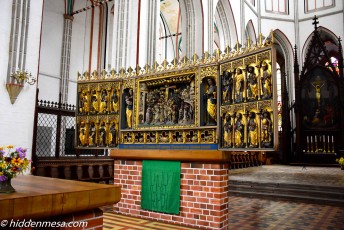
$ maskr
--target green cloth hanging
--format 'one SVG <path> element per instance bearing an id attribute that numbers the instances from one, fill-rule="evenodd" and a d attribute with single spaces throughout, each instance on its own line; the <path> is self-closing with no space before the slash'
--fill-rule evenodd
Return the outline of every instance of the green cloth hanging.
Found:
<path id="1" fill-rule="evenodd" d="M 174 214 L 178 214 L 180 206 L 180 185 L 181 163 L 176 161 L 164 161 L 144 160 L 142 167 L 142 185 L 141 208 L 147 210 L 167 213 Z"/>

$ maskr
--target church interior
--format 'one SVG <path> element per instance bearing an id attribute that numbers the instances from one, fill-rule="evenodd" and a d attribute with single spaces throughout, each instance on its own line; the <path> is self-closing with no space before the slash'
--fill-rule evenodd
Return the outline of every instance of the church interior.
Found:
<path id="1" fill-rule="evenodd" d="M 59 229 L 73 229 L 73 224 L 84 223 L 83 229 L 343 229 L 344 217 L 344 86 L 342 39 L 344 35 L 344 2 L 336 0 L 194 0 L 7 0 L 2 2 L 0 34 L 0 77 L 2 84 L 0 92 L 0 227 L 35 229 L 35 224 L 58 224 Z"/>

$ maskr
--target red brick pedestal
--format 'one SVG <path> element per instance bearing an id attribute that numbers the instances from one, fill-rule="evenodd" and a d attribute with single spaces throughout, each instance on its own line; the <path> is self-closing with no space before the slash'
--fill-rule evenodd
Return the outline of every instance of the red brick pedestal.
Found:
<path id="1" fill-rule="evenodd" d="M 142 161 L 138 160 L 133 161 L 123 160 L 115 160 L 115 170 L 114 181 L 115 185 L 122 185 L 122 200 L 114 206 L 114 211 L 117 213 L 143 218 L 191 227 L 196 227 L 204 229 L 219 229 L 223 230 L 228 229 L 228 183 L 229 165 L 226 163 L 181 163 L 181 204 L 179 215 L 174 215 L 154 212 L 141 209 L 141 189 Z"/>

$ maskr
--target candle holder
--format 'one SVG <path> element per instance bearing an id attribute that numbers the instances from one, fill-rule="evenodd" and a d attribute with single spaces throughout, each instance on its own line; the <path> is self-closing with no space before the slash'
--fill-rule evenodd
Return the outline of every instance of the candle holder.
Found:
<path id="1" fill-rule="evenodd" d="M 24 84 L 24 82 L 28 83 L 30 85 L 34 85 L 36 82 L 36 80 L 29 71 L 25 70 L 25 71 L 18 69 L 16 71 L 11 74 L 11 78 L 12 77 L 16 80 L 18 84 Z"/>
<path id="2" fill-rule="evenodd" d="M 7 91 L 8 91 L 11 103 L 14 104 L 18 96 L 23 88 L 25 82 L 29 84 L 30 85 L 32 85 L 36 83 L 36 79 L 33 77 L 31 73 L 26 70 L 24 71 L 19 69 L 17 70 L 11 74 L 11 77 L 15 79 L 16 83 L 7 83 L 6 86 Z"/>

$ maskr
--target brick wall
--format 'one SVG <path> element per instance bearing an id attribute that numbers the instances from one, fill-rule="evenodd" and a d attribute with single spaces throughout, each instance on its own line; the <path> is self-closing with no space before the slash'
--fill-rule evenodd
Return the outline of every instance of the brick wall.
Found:
<path id="1" fill-rule="evenodd" d="M 141 191 L 142 161 L 135 161 L 115 160 L 114 183 L 122 185 L 122 200 L 114 206 L 114 212 L 159 221 L 186 226 L 207 229 L 227 229 L 228 225 L 228 164 L 214 163 L 216 164 L 190 163 L 181 163 L 181 205 L 179 215 L 174 215 L 154 212 L 141 209 Z"/>

